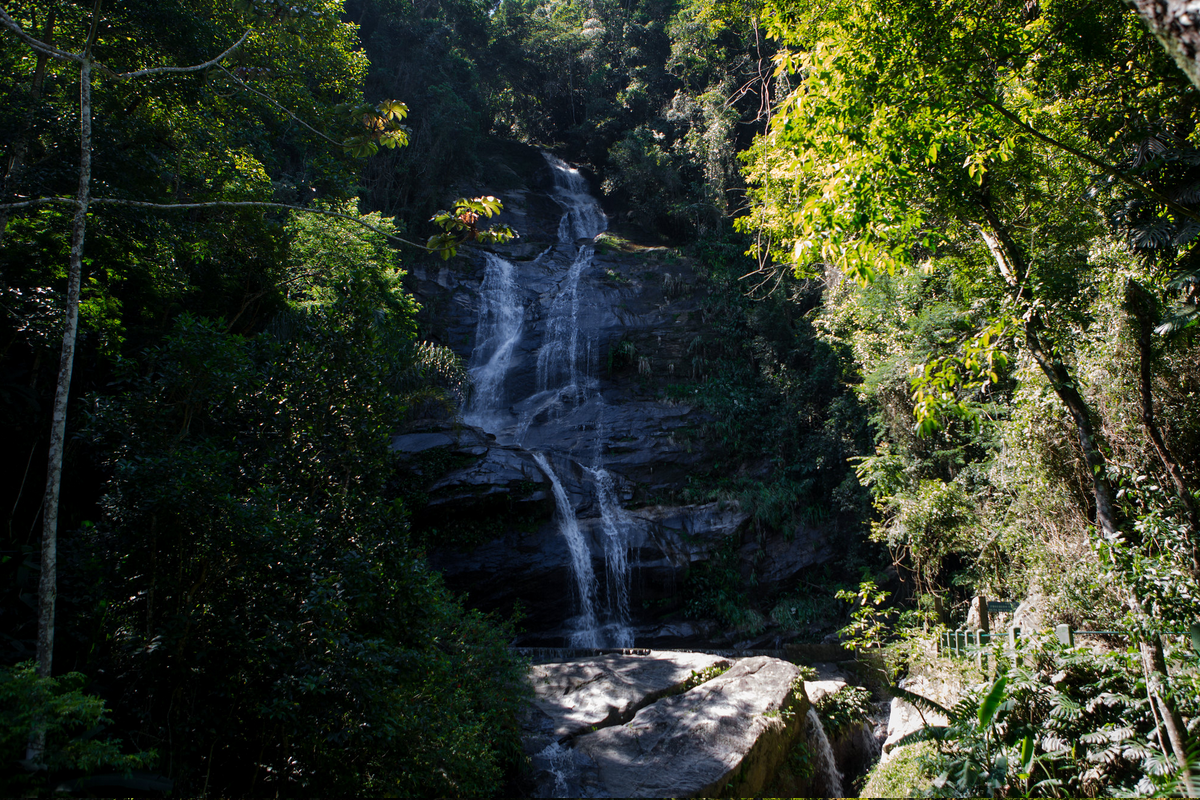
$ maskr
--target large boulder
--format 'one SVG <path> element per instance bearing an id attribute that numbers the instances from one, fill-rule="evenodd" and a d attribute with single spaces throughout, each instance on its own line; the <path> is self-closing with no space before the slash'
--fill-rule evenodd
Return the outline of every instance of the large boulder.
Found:
<path id="1" fill-rule="evenodd" d="M 949 723 L 945 716 L 934 711 L 921 709 L 899 698 L 892 698 L 886 739 L 882 746 L 882 757 L 885 761 L 904 737 L 922 728 L 925 724 L 934 725 L 945 725 Z M 899 684 L 901 688 L 930 699 L 945 707 L 951 706 L 956 698 L 959 684 L 951 680 L 923 675 L 916 675 L 903 679 Z"/>
<path id="2" fill-rule="evenodd" d="M 533 666 L 528 674 L 534 693 L 534 705 L 551 723 L 548 732 L 560 740 L 602 727 L 629 721 L 638 710 L 666 695 L 682 688 L 692 675 L 720 666 L 729 667 L 731 662 L 721 657 L 699 653 L 675 653 L 652 651 L 646 655 L 608 654 L 586 659 Z"/>
<path id="3" fill-rule="evenodd" d="M 626 724 L 604 728 L 576 739 L 573 748 L 580 758 L 581 786 L 615 797 L 684 797 L 729 795 L 757 796 L 769 785 L 802 728 L 807 705 L 795 665 L 768 656 L 744 659 L 724 674 L 679 695 L 665 698 L 642 709 Z"/>

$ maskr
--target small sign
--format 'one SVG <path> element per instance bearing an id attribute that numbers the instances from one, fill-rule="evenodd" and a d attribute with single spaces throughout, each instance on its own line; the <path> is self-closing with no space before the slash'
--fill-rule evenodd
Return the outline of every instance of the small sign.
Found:
<path id="1" fill-rule="evenodd" d="M 1005 601 L 988 601 L 987 605 L 989 614 L 1006 613 L 1010 613 L 1014 612 L 1019 604 L 1017 603 Z"/>

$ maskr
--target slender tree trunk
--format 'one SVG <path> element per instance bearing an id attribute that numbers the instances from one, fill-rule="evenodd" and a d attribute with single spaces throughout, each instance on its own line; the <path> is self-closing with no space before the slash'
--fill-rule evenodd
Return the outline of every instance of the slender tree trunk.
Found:
<path id="1" fill-rule="evenodd" d="M 1026 282 L 1026 265 L 1022 251 L 1001 223 L 986 193 L 981 202 L 987 224 L 978 229 L 1009 287 L 1012 298 L 1027 309 L 1025 317 L 1025 345 L 1074 420 L 1085 463 L 1091 475 L 1096 521 L 1105 539 L 1115 542 L 1121 533 L 1118 517 L 1112 501 L 1113 493 L 1106 472 L 1106 461 L 1099 447 L 1091 421 L 1090 409 L 1078 389 L 1078 384 L 1047 337 L 1043 321 L 1033 306 Z M 1162 717 L 1188 796 L 1192 796 L 1192 777 L 1187 758 L 1187 733 L 1181 716 L 1164 690 L 1168 678 L 1159 635 L 1142 638 L 1139 644 L 1147 687 Z M 1151 617 L 1134 593 L 1125 587 L 1118 587 L 1123 601 L 1139 619 L 1150 621 Z"/>
<path id="2" fill-rule="evenodd" d="M 54 401 L 48 459 L 39 589 L 37 656 L 38 674 L 48 678 L 52 674 L 55 627 L 57 544 L 57 535 L 62 468 L 66 434 L 66 422 L 77 336 L 81 283 L 82 261 L 90 196 L 92 126 L 91 87 L 91 56 L 89 47 L 80 68 L 80 118 L 81 130 L 79 178 L 69 260 L 67 304 L 59 371 Z"/>
<path id="3" fill-rule="evenodd" d="M 1139 385 L 1143 426 L 1156 454 L 1161 462 L 1183 505 L 1190 525 L 1188 544 L 1192 561 L 1193 574 L 1200 580 L 1200 541 L 1197 537 L 1200 526 L 1200 510 L 1180 466 L 1167 446 L 1155 419 L 1152 390 L 1153 339 L 1152 332 L 1157 310 L 1154 299 L 1145 288 L 1130 278 L 1125 286 L 1125 305 L 1136 326 L 1136 334 L 1139 350 Z"/>
<path id="4" fill-rule="evenodd" d="M 1047 337 L 1043 321 L 1035 308 L 1029 307 L 1025 317 L 1024 334 L 1026 347 L 1050 383 L 1054 391 L 1073 418 L 1082 453 L 1091 478 L 1097 523 L 1106 539 L 1113 539 L 1119 534 L 1119 528 L 1112 500 L 1113 495 L 1105 470 L 1105 460 L 1097 442 L 1088 405 L 1078 390 L 1077 383 Z M 981 203 L 988 226 L 978 226 L 979 231 L 1018 304 L 1028 306 L 1030 298 L 1025 279 L 1027 269 L 1023 254 L 1001 223 L 987 197 Z"/>
<path id="5" fill-rule="evenodd" d="M 1187 755 L 1187 730 L 1182 716 L 1167 695 L 1164 687 L 1167 670 L 1160 637 L 1155 636 L 1153 640 L 1143 639 L 1139 644 L 1148 691 L 1162 718 L 1163 727 L 1167 730 L 1168 738 L 1179 765 L 1179 776 L 1187 797 L 1195 797 L 1193 777 Z M 1131 596 L 1131 604 L 1143 616 L 1147 615 L 1137 598 Z"/>

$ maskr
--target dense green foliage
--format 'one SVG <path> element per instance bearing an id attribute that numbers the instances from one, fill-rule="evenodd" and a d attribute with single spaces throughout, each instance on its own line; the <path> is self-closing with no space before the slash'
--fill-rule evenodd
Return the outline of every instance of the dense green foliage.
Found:
<path id="1" fill-rule="evenodd" d="M 346 219 L 250 209 L 159 212 L 93 205 L 86 246 L 83 332 L 69 421 L 72 434 L 60 527 L 61 571 L 56 666 L 75 666 L 93 678 L 87 689 L 107 699 L 116 740 L 72 740 L 78 721 L 104 722 L 100 698 L 79 693 L 76 679 L 57 700 L 48 681 L 6 680 L 5 713 L 20 694 L 25 715 L 6 720 L 6 759 L 41 725 L 47 737 L 34 787 L 84 771 L 145 765 L 172 779 L 179 793 L 287 794 L 484 795 L 499 793 L 521 765 L 514 720 L 524 689 L 505 624 L 463 609 L 413 547 L 386 443 L 406 415 L 462 396 L 462 371 L 449 351 L 415 341 L 415 304 L 402 287 L 390 221 L 351 208 L 358 157 L 405 143 L 404 103 L 361 103 L 366 61 L 338 2 L 293 7 L 217 3 L 186 8 L 126 4 L 102 13 L 95 53 L 111 70 L 203 62 L 251 31 L 230 60 L 206 70 L 129 85 L 97 76 L 93 196 L 163 202 L 268 200 L 345 214 Z M 49 206 L 7 213 L 2 261 L 5 320 L 3 403 L 22 457 L 7 464 L 8 522 L 3 566 L 14 588 L 3 605 L 10 659 L 30 653 L 36 571 L 29 568 L 37 490 L 62 311 L 68 215 Z M 79 100 L 69 64 L 41 66 L 8 34 L 0 47 L 14 81 L 6 81 L 7 196 L 73 194 Z M 30 3 L 14 14 L 18 22 L 72 48 L 86 32 L 90 7 Z"/>
<path id="2" fill-rule="evenodd" d="M 1184 634 L 1195 621 L 1200 575 L 1195 438 L 1197 359 L 1191 321 L 1196 198 L 1189 190 L 1196 151 L 1196 93 L 1131 11 L 1116 3 L 992 4 L 880 0 L 808 9 L 768 2 L 763 17 L 784 47 L 777 64 L 797 85 L 745 158 L 754 206 L 740 224 L 758 235 L 759 253 L 798 275 L 824 278 L 825 304 L 815 325 L 832 341 L 852 351 L 878 436 L 875 454 L 858 461 L 858 475 L 873 493 L 879 515 L 871 537 L 886 544 L 917 592 L 954 604 L 974 595 L 1037 600 L 1040 625 L 1061 621 L 1092 629 L 1127 629 L 1142 657 L 1118 663 L 1082 650 L 1044 674 L 1014 674 L 995 708 L 980 694 L 943 736 L 950 761 L 938 791 L 974 793 L 1150 791 L 1149 776 L 1183 763 L 1198 720 L 1187 702 L 1195 669 Z M 1096 724 L 1119 749 L 1118 727 L 1138 742 L 1126 761 L 1064 750 L 1080 730 L 1054 739 L 1051 693 L 1079 706 L 1093 701 L 1085 689 L 1100 672 L 1124 686 L 1104 696 L 1135 698 Z M 1043 732 L 1020 754 L 995 749 L 988 727 L 1016 703 L 1017 686 L 1039 709 L 1027 723 Z M 1138 727 L 1149 693 L 1173 739 Z M 1025 762 L 1056 766 L 1023 784 L 1015 776 Z M 1152 655 L 1160 645 L 1180 661 L 1159 667 Z M 1062 679 L 1074 669 L 1092 676 L 1077 683 Z"/>
<path id="3" fill-rule="evenodd" d="M 820 302 L 819 288 L 811 282 L 784 280 L 775 293 L 749 293 L 739 280 L 754 264 L 739 253 L 748 242 L 732 235 L 724 239 L 705 238 L 695 246 L 696 256 L 707 271 L 706 332 L 692 347 L 694 366 L 703 381 L 671 387 L 671 396 L 701 404 L 715 419 L 704 432 L 722 446 L 730 461 L 717 464 L 711 475 L 695 475 L 690 493 L 696 499 L 735 497 L 764 525 L 777 529 L 840 520 L 859 520 L 864 513 L 865 497 L 846 461 L 866 449 L 870 438 L 860 406 L 845 384 L 854 377 L 844 373 L 846 362 L 839 350 L 820 339 L 811 322 Z"/>
<path id="4" fill-rule="evenodd" d="M 673 237 L 697 281 L 664 277 L 664 294 L 700 293 L 705 331 L 689 346 L 690 374 L 657 381 L 666 398 L 697 406 L 708 421 L 692 434 L 717 454 L 672 500 L 737 502 L 752 515 L 751 536 L 833 529 L 840 537 L 835 569 L 766 594 L 739 565 L 736 540 L 694 571 L 679 592 L 687 612 L 736 630 L 838 628 L 837 591 L 891 553 L 900 577 L 884 591 L 865 575 L 844 638 L 873 647 L 906 626 L 910 649 L 935 595 L 959 618 L 972 595 L 1037 600 L 1043 622 L 1124 631 L 1167 654 L 1162 671 L 1121 651 L 1031 651 L 958 704 L 936 752 L 908 750 L 906 786 L 941 775 L 931 792 L 1170 791 L 1172 746 L 1158 729 L 1150 693 L 1177 709 L 1194 744 L 1200 712 L 1194 653 L 1185 644 L 1200 599 L 1200 359 L 1197 358 L 1198 95 L 1127 8 L 1117 1 L 836 0 L 821 6 L 664 0 L 101 4 L 96 56 L 112 70 L 200 63 L 251 34 L 221 66 L 142 81 L 95 77 L 94 195 L 154 202 L 269 201 L 341 213 L 349 220 L 277 209 L 154 211 L 96 204 L 88 221 L 81 332 L 68 424 L 57 667 L 90 676 L 35 681 L 25 666 L 4 670 L 5 759 L 42 713 L 54 774 L 149 764 L 176 780 L 176 793 L 492 795 L 509 788 L 521 762 L 514 714 L 522 694 L 505 624 L 463 609 L 425 566 L 420 551 L 433 535 L 467 547 L 495 526 L 409 532 L 422 498 L 386 450 L 387 437 L 406 419 L 457 407 L 466 390 L 462 366 L 448 350 L 416 340 L 414 305 L 387 234 L 431 242 L 447 255 L 465 240 L 489 240 L 476 223 L 499 209 L 491 197 L 453 203 L 479 185 L 503 187 L 499 138 L 551 148 L 589 168 L 628 237 Z M 27 660 L 32 640 L 41 475 L 64 307 L 70 214 L 62 204 L 0 211 L 0 414 L 10 455 L 0 467 L 6 510 L 0 563 L 6 663 Z M 5 148 L 2 200 L 69 195 L 76 191 L 78 69 L 42 60 L 0 31 L 0 140 Z M 3 6 L 26 31 L 78 49 L 93 5 L 39 0 Z M 640 369 L 631 341 L 613 348 L 609 371 Z M 882 655 L 892 673 L 910 666 L 903 646 Z M 103 722 L 117 739 L 80 739 Z"/>
<path id="5" fill-rule="evenodd" d="M 855 727 L 864 723 L 872 712 L 870 691 L 861 687 L 847 685 L 835 692 L 826 694 L 814 703 L 814 708 L 821 719 L 826 734 L 831 740 L 835 740 Z"/>
<path id="6" fill-rule="evenodd" d="M 1156 740 L 1157 724 L 1134 652 L 1093 653 L 1088 647 L 1062 648 L 1057 642 L 1026 641 L 1013 654 L 996 647 L 989 657 L 998 658 L 1001 670 L 997 676 L 964 692 L 950 709 L 924 698 L 896 689 L 896 694 L 945 717 L 948 724 L 929 726 L 907 737 L 906 743 L 931 740 L 941 745 L 936 755 L 931 755 L 923 769 L 932 776 L 933 796 L 974 796 L 1008 791 L 1027 796 L 1094 796 L 1102 791 L 1127 794 L 1171 793 L 1183 790 Z M 1197 714 L 1194 671 L 1178 696 L 1190 718 Z"/>
<path id="7" fill-rule="evenodd" d="M 11 765 L 25 760 L 31 731 L 35 726 L 43 731 L 45 746 L 42 760 L 52 772 L 80 769 L 90 771 L 100 768 L 127 771 L 153 763 L 156 757 L 155 751 L 123 756 L 118 743 L 106 737 L 96 737 L 110 721 L 102 700 L 81 691 L 87 677 L 79 673 L 70 673 L 57 678 L 40 678 L 30 663 L 10 667 L 0 667 L 0 756 L 5 764 Z M 12 796 L 22 796 L 37 791 L 40 780 L 38 774 L 10 768 L 0 775 L 0 789 Z"/>
<path id="8" fill-rule="evenodd" d="M 96 401 L 89 432 L 112 477 L 103 500 L 104 521 L 90 528 L 81 546 L 84 563 L 94 565 L 99 604 L 106 609 L 95 634 L 129 695 L 121 713 L 137 715 L 140 736 L 173 736 L 186 743 L 175 753 L 231 790 L 262 784 L 264 791 L 478 794 L 495 790 L 511 763 L 515 704 L 521 695 L 519 672 L 505 651 L 503 633 L 457 605 L 407 548 L 405 511 L 388 487 L 388 436 L 403 415 L 413 362 L 411 302 L 402 292 L 381 237 L 309 220 L 294 230 L 290 307 L 254 338 L 239 337 L 186 314 L 141 363 L 124 365 L 122 390 Z"/>

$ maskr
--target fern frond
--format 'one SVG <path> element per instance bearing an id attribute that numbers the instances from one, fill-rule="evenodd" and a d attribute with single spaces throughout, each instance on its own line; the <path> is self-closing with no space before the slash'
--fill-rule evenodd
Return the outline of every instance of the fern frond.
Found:
<path id="1" fill-rule="evenodd" d="M 942 742 L 955 738 L 951 735 L 951 728 L 946 726 L 935 726 L 927 725 L 906 735 L 897 741 L 895 747 L 902 747 L 907 745 L 929 741 Z"/>
<path id="2" fill-rule="evenodd" d="M 957 722 L 959 718 L 948 709 L 931 699 L 904 689 L 898 686 L 888 686 L 886 690 L 892 697 L 905 701 L 920 709 L 941 715 L 949 720 Z"/>

